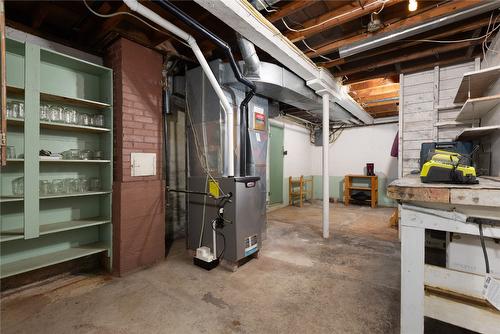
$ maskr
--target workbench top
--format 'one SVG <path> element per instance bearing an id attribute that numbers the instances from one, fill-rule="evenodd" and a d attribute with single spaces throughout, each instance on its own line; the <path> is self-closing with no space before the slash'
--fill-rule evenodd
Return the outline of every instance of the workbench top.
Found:
<path id="1" fill-rule="evenodd" d="M 387 194 L 389 198 L 405 202 L 413 201 L 465 205 L 493 206 L 500 207 L 500 177 L 479 177 L 479 184 L 456 184 L 434 183 L 422 183 L 418 175 L 412 175 L 393 181 L 387 188 Z"/>

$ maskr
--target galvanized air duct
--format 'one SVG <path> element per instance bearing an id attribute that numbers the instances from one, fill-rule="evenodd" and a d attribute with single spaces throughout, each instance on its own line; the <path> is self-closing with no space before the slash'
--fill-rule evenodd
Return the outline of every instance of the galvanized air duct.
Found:
<path id="1" fill-rule="evenodd" d="M 244 76 L 252 81 L 260 79 L 260 61 L 258 56 L 256 52 L 254 44 L 239 34 L 237 34 L 237 40 L 239 48 L 241 52 L 244 63 L 245 63 L 244 68 Z"/>
<path id="2" fill-rule="evenodd" d="M 496 9 L 500 7 L 500 2 L 497 0 L 485 1 L 470 8 L 453 14 L 445 15 L 424 23 L 415 25 L 411 27 L 405 27 L 399 30 L 393 32 L 383 33 L 374 37 L 366 39 L 362 41 L 345 46 L 340 48 L 339 51 L 340 58 L 344 58 L 392 43 L 399 40 L 403 39 L 435 29 L 439 27 L 459 21 Z"/>

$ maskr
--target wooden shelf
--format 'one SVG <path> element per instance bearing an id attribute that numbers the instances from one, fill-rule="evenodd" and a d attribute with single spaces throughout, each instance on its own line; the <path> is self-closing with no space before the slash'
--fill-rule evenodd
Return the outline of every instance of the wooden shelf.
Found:
<path id="1" fill-rule="evenodd" d="M 454 103 L 462 103 L 466 102 L 470 98 L 475 98 L 484 97 L 484 94 L 492 83 L 500 77 L 500 66 L 496 66 L 477 71 L 469 72 L 464 74 L 460 85 L 454 100 Z M 469 94 L 469 88 L 470 90 L 470 97 Z"/>
<path id="2" fill-rule="evenodd" d="M 43 235 L 60 232 L 81 228 L 105 224 L 111 222 L 110 218 L 98 217 L 93 218 L 83 219 L 48 224 L 44 224 L 40 225 L 40 235 Z M 20 229 L 15 229 L 3 231 L 0 232 L 0 242 L 2 242 L 24 238 L 23 229 L 19 228 Z"/>
<path id="3" fill-rule="evenodd" d="M 41 92 L 40 97 L 41 101 L 55 102 L 66 105 L 70 105 L 80 107 L 96 109 L 102 109 L 107 108 L 111 106 L 110 104 L 101 102 L 71 97 L 61 96 L 48 93 Z"/>
<path id="4" fill-rule="evenodd" d="M 40 196 L 40 199 L 46 199 L 61 198 L 74 197 L 91 196 L 107 194 L 111 193 L 111 191 L 89 191 L 91 192 L 78 193 L 64 194 L 54 195 Z"/>
<path id="5" fill-rule="evenodd" d="M 0 267 L 0 277 L 3 278 L 34 270 L 48 266 L 91 255 L 107 251 L 108 249 L 106 245 L 100 242 L 91 244 L 68 248 L 69 249 L 54 252 L 25 259 L 9 263 L 2 264 Z"/>
<path id="6" fill-rule="evenodd" d="M 1 196 L 0 199 L 0 203 L 15 202 L 19 202 L 24 200 L 24 198 L 23 197 L 7 196 Z"/>
<path id="7" fill-rule="evenodd" d="M 459 113 L 456 118 L 456 121 L 463 121 L 467 120 L 478 119 L 482 117 L 492 109 L 497 106 L 500 102 L 500 94 L 498 95 L 484 97 L 468 99 L 462 107 Z"/>
<path id="8" fill-rule="evenodd" d="M 486 135 L 490 134 L 493 132 L 500 130 L 500 126 L 487 126 L 483 127 L 480 127 L 464 129 L 456 138 L 456 140 L 462 140 L 479 138 Z"/>
<path id="9" fill-rule="evenodd" d="M 349 186 L 348 189 L 351 190 L 357 190 L 366 191 L 370 191 L 372 190 L 371 187 L 363 187 L 353 186 Z"/>

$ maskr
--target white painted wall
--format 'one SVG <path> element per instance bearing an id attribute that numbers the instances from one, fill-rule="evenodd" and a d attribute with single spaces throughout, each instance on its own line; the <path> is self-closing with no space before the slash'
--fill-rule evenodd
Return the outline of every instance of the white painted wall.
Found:
<path id="1" fill-rule="evenodd" d="M 397 179 L 397 158 L 389 156 L 398 128 L 398 123 L 392 123 L 345 129 L 338 138 L 329 148 L 329 170 L 330 176 L 343 176 L 347 174 L 365 174 L 366 163 L 370 162 L 375 164 L 375 173 L 381 177 L 386 177 L 389 179 Z M 313 175 L 321 175 L 321 147 L 311 146 L 312 150 L 312 157 L 310 163 L 310 168 Z"/>

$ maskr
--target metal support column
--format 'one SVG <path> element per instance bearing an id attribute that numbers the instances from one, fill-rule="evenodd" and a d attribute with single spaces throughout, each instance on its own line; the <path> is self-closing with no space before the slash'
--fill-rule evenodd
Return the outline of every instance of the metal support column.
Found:
<path id="1" fill-rule="evenodd" d="M 329 168 L 328 164 L 329 142 L 329 96 L 327 92 L 322 95 L 323 108 L 322 129 L 323 141 L 322 152 L 323 160 L 322 169 L 323 191 L 323 238 L 329 238 Z"/>

